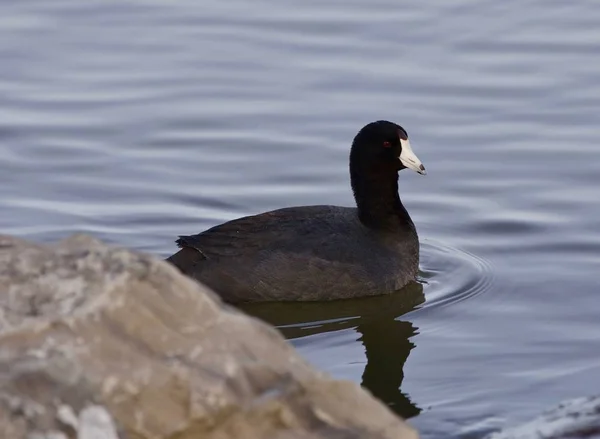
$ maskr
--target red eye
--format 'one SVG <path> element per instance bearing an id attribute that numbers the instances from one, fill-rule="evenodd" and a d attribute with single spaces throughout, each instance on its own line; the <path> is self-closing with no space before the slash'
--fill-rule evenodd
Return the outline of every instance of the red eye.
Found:
<path id="1" fill-rule="evenodd" d="M 389 148 L 391 145 L 389 141 L 385 141 L 384 140 L 383 145 L 385 148 Z"/>

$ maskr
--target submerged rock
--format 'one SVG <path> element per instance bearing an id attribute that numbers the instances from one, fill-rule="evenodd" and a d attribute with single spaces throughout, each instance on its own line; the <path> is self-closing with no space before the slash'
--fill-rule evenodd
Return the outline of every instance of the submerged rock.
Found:
<path id="1" fill-rule="evenodd" d="M 77 439 L 316 438 L 417 438 L 416 432 L 357 385 L 332 379 L 310 367 L 274 329 L 223 304 L 212 292 L 182 275 L 167 263 L 146 255 L 106 245 L 86 236 L 75 236 L 54 245 L 39 245 L 9 237 L 0 237 L 0 437 L 15 439 Z"/>
<path id="2" fill-rule="evenodd" d="M 553 439 L 584 438 L 589 439 L 600 438 L 600 396 L 579 398 L 562 403 L 557 407 L 546 412 L 528 423 L 492 434 L 486 439 Z"/>

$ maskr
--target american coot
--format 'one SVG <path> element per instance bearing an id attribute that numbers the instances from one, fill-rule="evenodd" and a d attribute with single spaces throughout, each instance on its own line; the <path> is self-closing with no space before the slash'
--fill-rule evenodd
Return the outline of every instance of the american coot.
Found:
<path id="1" fill-rule="evenodd" d="M 406 131 L 397 124 L 387 121 L 377 121 L 364 126 L 354 138 L 350 154 L 350 180 L 357 208 L 324 205 L 283 208 L 253 216 L 244 217 L 219 225 L 193 236 L 182 236 L 176 241 L 181 250 L 167 259 L 185 274 L 198 280 L 212 288 L 227 302 L 290 301 L 309 301 L 342 299 L 391 293 L 400 289 L 417 276 L 419 257 L 419 242 L 415 227 L 398 194 L 398 170 L 408 168 L 425 175 L 425 169 L 411 148 Z"/>

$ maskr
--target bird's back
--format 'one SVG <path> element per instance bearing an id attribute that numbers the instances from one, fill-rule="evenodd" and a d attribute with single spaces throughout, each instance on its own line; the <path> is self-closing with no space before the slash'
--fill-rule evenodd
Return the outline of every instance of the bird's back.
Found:
<path id="1" fill-rule="evenodd" d="M 359 221 L 356 208 L 329 206 L 305 206 L 280 209 L 227 222 L 192 236 L 182 236 L 177 242 L 182 249 L 168 259 L 182 271 L 214 289 L 226 300 L 232 302 L 319 300 L 332 300 L 393 292 L 415 278 L 418 267 L 418 239 L 413 225 L 395 233 L 370 230 Z"/>

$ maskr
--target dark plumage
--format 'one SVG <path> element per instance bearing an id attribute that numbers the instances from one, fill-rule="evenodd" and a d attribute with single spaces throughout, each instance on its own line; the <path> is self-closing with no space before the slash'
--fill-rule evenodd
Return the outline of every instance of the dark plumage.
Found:
<path id="1" fill-rule="evenodd" d="M 229 302 L 333 300 L 390 293 L 403 287 L 417 276 L 419 257 L 419 242 L 415 227 L 398 194 L 398 171 L 407 167 L 425 175 L 425 169 L 411 149 L 405 129 L 386 120 L 367 124 L 354 138 L 350 155 L 350 175 L 357 208 L 321 205 L 286 208 L 238 219 L 219 225 L 193 236 L 181 236 L 177 243 L 181 250 L 167 259 L 183 272 L 209 286 Z"/>

